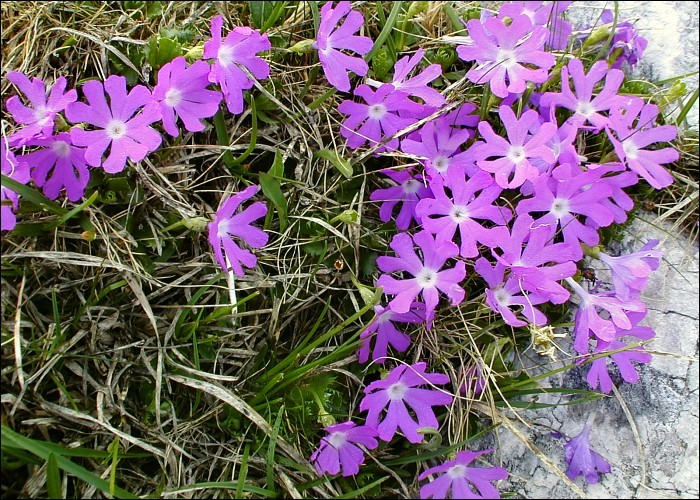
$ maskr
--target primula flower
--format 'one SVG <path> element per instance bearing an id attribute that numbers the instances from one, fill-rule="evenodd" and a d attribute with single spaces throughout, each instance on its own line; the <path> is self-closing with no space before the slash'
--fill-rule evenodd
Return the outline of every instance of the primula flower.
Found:
<path id="1" fill-rule="evenodd" d="M 386 273 L 405 271 L 414 277 L 400 280 L 386 274 L 380 275 L 376 285 L 384 287 L 384 294 L 395 295 L 387 307 L 398 313 L 406 313 L 413 302 L 420 294 L 425 304 L 427 316 L 431 316 L 439 300 L 439 290 L 449 297 L 452 305 L 456 305 L 464 299 L 465 291 L 459 284 L 467 275 L 464 261 L 457 261 L 453 268 L 441 270 L 447 259 L 458 256 L 458 247 L 451 241 L 435 241 L 428 231 L 421 231 L 412 238 L 407 233 L 398 233 L 392 239 L 390 246 L 398 256 L 381 256 L 377 258 L 377 264 L 380 270 Z M 414 243 L 421 249 L 423 261 L 415 254 Z"/>
<path id="2" fill-rule="evenodd" d="M 71 141 L 74 146 L 86 147 L 85 158 L 88 164 L 94 167 L 101 167 L 108 173 L 119 173 L 125 168 L 127 159 L 137 162 L 143 160 L 148 153 L 157 149 L 161 143 L 161 135 L 148 125 L 161 119 L 159 108 L 152 100 L 152 95 L 146 87 L 139 85 L 135 87 L 127 94 L 125 77 L 113 75 L 105 80 L 104 85 L 98 80 L 87 81 L 82 87 L 82 91 L 89 103 L 76 102 L 68 104 L 65 114 L 72 123 L 85 122 L 100 129 L 88 131 L 78 127 L 71 128 Z M 111 149 L 104 163 L 101 159 L 107 148 Z M 105 90 L 110 98 L 109 106 L 105 97 Z"/>
<path id="3" fill-rule="evenodd" d="M 364 389 L 365 395 L 360 404 L 360 411 L 368 411 L 366 425 L 377 429 L 379 438 L 389 443 L 399 428 L 411 443 L 421 443 L 425 436 L 417 431 L 422 428 L 438 428 L 439 424 L 431 407 L 451 404 L 453 399 L 451 395 L 438 390 L 418 388 L 425 385 L 443 385 L 451 381 L 447 375 L 436 373 L 426 373 L 426 363 L 420 362 L 411 366 L 401 365 L 393 369 L 384 380 L 378 380 L 370 384 Z M 407 406 L 414 412 L 416 419 L 410 415 Z M 380 417 L 386 407 L 387 411 L 380 423 Z"/>
<path id="4" fill-rule="evenodd" d="M 526 82 L 542 83 L 548 79 L 548 71 L 555 63 L 555 56 L 542 50 L 550 30 L 541 26 L 533 28 L 532 22 L 526 14 L 515 17 L 509 27 L 505 25 L 502 20 L 494 18 L 487 19 L 483 25 L 480 20 L 472 19 L 466 24 L 474 45 L 461 45 L 457 47 L 458 56 L 465 61 L 477 60 L 478 65 L 467 72 L 467 78 L 474 83 L 481 84 L 488 82 L 494 95 L 505 99 L 509 93 L 522 93 L 526 87 Z M 528 69 L 522 63 L 534 65 L 539 69 Z"/>
<path id="5" fill-rule="evenodd" d="M 487 142 L 476 142 L 470 149 L 476 159 L 477 165 L 483 170 L 495 174 L 496 183 L 503 188 L 516 188 L 520 186 L 527 180 L 533 180 L 540 175 L 540 171 L 529 159 L 534 158 L 540 158 L 550 165 L 555 161 L 554 152 L 546 144 L 557 132 L 557 124 L 548 122 L 541 125 L 535 135 L 529 135 L 529 131 L 539 120 L 536 110 L 529 110 L 523 113 L 519 121 L 510 107 L 500 106 L 499 115 L 506 129 L 508 140 L 495 133 L 489 122 L 483 121 L 478 126 L 479 131 Z M 486 158 L 497 158 L 492 160 Z"/>
<path id="6" fill-rule="evenodd" d="M 621 99 L 617 94 L 624 77 L 624 73 L 616 69 L 609 69 L 606 61 L 598 61 L 594 63 L 587 74 L 585 74 L 583 64 L 580 59 L 574 58 L 569 61 L 568 66 L 562 68 L 561 73 L 562 89 L 561 93 L 546 92 L 540 99 L 540 105 L 548 107 L 563 107 L 574 112 L 572 120 L 579 128 L 587 122 L 592 124 L 597 132 L 609 123 L 609 119 L 600 112 L 607 111 L 619 105 Z M 601 91 L 593 98 L 593 92 L 595 85 L 605 77 L 605 83 Z M 571 91 L 569 80 L 571 74 L 576 94 Z"/>
<path id="7" fill-rule="evenodd" d="M 476 169 L 470 152 L 461 151 L 461 146 L 473 135 L 473 131 L 466 128 L 456 128 L 452 127 L 446 116 L 426 123 L 419 131 L 420 139 L 407 138 L 401 141 L 401 150 L 406 153 L 424 158 L 423 164 L 428 174 L 432 177 L 438 175 L 446 175 L 448 170 L 452 168 L 457 168 L 473 175 Z"/>
<path id="8" fill-rule="evenodd" d="M 479 254 L 477 243 L 481 243 L 493 248 L 500 240 L 509 236 L 507 228 L 503 227 L 510 219 L 512 215 L 508 208 L 494 205 L 494 201 L 500 196 L 502 189 L 494 183 L 493 176 L 481 170 L 467 180 L 463 169 L 455 167 L 447 172 L 447 182 L 452 194 L 451 198 L 446 195 L 444 182 L 440 176 L 433 179 L 430 184 L 434 198 L 420 200 L 416 207 L 416 213 L 422 222 L 422 227 L 442 240 L 452 241 L 458 227 L 460 232 L 460 256 L 467 258 L 475 257 Z M 485 228 L 480 221 L 487 220 L 500 225 L 494 228 Z M 440 216 L 434 218 L 429 216 Z"/>
<path id="9" fill-rule="evenodd" d="M 203 49 L 203 59 L 217 59 L 212 66 L 208 77 L 210 82 L 219 84 L 229 111 L 234 114 L 241 114 L 244 108 L 243 95 L 243 90 L 252 88 L 254 83 L 242 69 L 246 68 L 254 77 L 260 80 L 268 78 L 270 70 L 268 63 L 256 54 L 272 48 L 267 35 L 248 27 L 235 27 L 222 42 L 222 29 L 224 21 L 221 16 L 215 16 L 211 22 L 211 29 L 212 39 L 205 43 Z"/>
<path id="10" fill-rule="evenodd" d="M 617 365 L 623 380 L 629 383 L 635 383 L 639 381 L 639 376 L 632 362 L 645 363 L 649 363 L 652 359 L 652 355 L 645 352 L 644 347 L 640 346 L 636 346 L 612 354 L 608 357 L 604 357 L 593 361 L 587 374 L 586 378 L 591 388 L 596 389 L 600 384 L 600 390 L 608 394 L 612 391 L 613 383 L 608 370 L 608 359 L 611 359 L 613 363 Z M 609 342 L 598 340 L 596 347 L 592 354 L 595 355 L 624 348 L 629 344 L 616 340 Z"/>
<path id="11" fill-rule="evenodd" d="M 601 202 L 612 194 L 612 188 L 603 182 L 598 182 L 603 172 L 593 170 L 582 172 L 577 165 L 564 164 L 555 168 L 551 176 L 544 174 L 533 182 L 535 197 L 521 200 L 518 204 L 516 210 L 518 214 L 541 212 L 547 212 L 534 223 L 549 224 L 553 232 L 560 226 L 563 236 L 564 242 L 569 243 L 577 250 L 574 260 L 580 260 L 583 256 L 579 242 L 582 241 L 591 246 L 597 245 L 599 241 L 598 231 L 584 224 L 576 218 L 576 215 L 583 215 L 594 220 L 596 227 L 607 227 L 614 221 L 614 213 Z"/>
<path id="12" fill-rule="evenodd" d="M 657 189 L 662 189 L 673 183 L 673 177 L 661 164 L 674 162 L 680 157 L 677 150 L 671 147 L 654 150 L 643 149 L 657 142 L 668 142 L 674 140 L 677 134 L 677 127 L 670 125 L 654 127 L 659 111 L 658 106 L 651 104 L 645 104 L 643 99 L 633 96 L 627 102 L 625 106 L 620 106 L 611 110 L 610 119 L 610 126 L 606 131 L 613 145 L 618 158 L 630 169 L 646 179 L 650 185 Z"/>
<path id="13" fill-rule="evenodd" d="M 241 263 L 250 269 L 257 264 L 257 257 L 247 249 L 243 249 L 231 238 L 235 236 L 243 241 L 253 248 L 261 248 L 267 244 L 268 234 L 258 228 L 251 226 L 250 223 L 266 215 L 268 207 L 262 202 L 256 202 L 238 213 L 236 211 L 243 201 L 247 200 L 254 196 L 258 189 L 257 185 L 251 185 L 239 193 L 232 196 L 222 203 L 213 221 L 208 224 L 209 240 L 214 252 L 216 260 L 225 272 L 229 272 L 230 268 L 238 276 L 245 275 Z"/>
<path id="14" fill-rule="evenodd" d="M 646 38 L 642 37 L 632 23 L 623 21 L 616 24 L 614 33 L 608 51 L 608 61 L 611 62 L 611 67 L 619 70 L 625 62 L 632 69 L 641 59 L 648 44 Z M 604 23 L 612 24 L 614 20 L 614 13 L 609 9 L 605 9 L 601 16 L 601 21 Z"/>
<path id="15" fill-rule="evenodd" d="M 396 219 L 396 227 L 402 230 L 406 230 L 410 226 L 412 219 L 416 219 L 415 208 L 419 200 L 428 197 L 432 197 L 431 189 L 423 185 L 422 179 L 416 178 L 411 174 L 410 170 L 398 171 L 387 169 L 380 171 L 398 184 L 398 185 L 387 188 L 381 188 L 376 190 L 371 193 L 370 200 L 383 202 L 379 210 L 380 219 L 384 222 L 390 222 L 394 208 L 398 203 L 402 204 Z"/>
<path id="16" fill-rule="evenodd" d="M 574 275 L 576 271 L 575 256 L 578 250 L 568 243 L 551 243 L 552 227 L 548 224 L 536 223 L 530 215 L 524 214 L 518 216 L 514 221 L 510 237 L 499 242 L 498 247 L 504 251 L 500 256 L 493 252 L 497 260 L 509 268 L 518 279 L 523 289 L 545 297 L 553 303 L 559 304 L 567 301 L 571 294 L 557 281 Z M 555 265 L 545 266 L 553 261 Z"/>
<path id="17" fill-rule="evenodd" d="M 27 164 L 18 160 L 10 149 L 6 147 L 6 141 L 3 136 L 0 140 L 0 148 L 1 170 L 2 174 L 20 183 L 25 184 L 30 180 L 30 170 Z M 19 195 L 14 191 L 4 186 L 0 186 L 0 208 L 1 230 L 12 230 L 16 225 L 16 218 L 14 210 L 17 210 L 19 202 Z"/>
<path id="18" fill-rule="evenodd" d="M 329 83 L 340 91 L 347 92 L 351 88 L 348 71 L 352 72 L 359 76 L 365 76 L 368 71 L 368 64 L 360 57 L 354 57 L 341 52 L 342 49 L 352 51 L 359 55 L 364 55 L 372 49 L 373 43 L 371 39 L 365 36 L 354 35 L 365 22 L 361 12 L 351 11 L 351 1 L 340 1 L 334 8 L 331 1 L 327 1 L 321 9 L 321 16 L 316 41 L 313 42 L 312 47 L 317 50 L 320 62 Z M 342 25 L 338 26 L 342 18 L 345 18 Z"/>
<path id="19" fill-rule="evenodd" d="M 460 499 L 499 499 L 500 495 L 498 491 L 490 482 L 505 479 L 508 475 L 507 471 L 501 467 L 478 468 L 474 467 L 468 467 L 477 457 L 493 451 L 493 449 L 487 449 L 482 451 L 475 452 L 467 450 L 458 452 L 455 459 L 444 462 L 442 465 L 430 468 L 421 474 L 418 479 L 421 481 L 432 475 L 442 474 L 431 482 L 422 486 L 420 492 L 420 499 L 443 499 L 447 498 Z"/>
<path id="20" fill-rule="evenodd" d="M 664 255 L 663 251 L 655 248 L 659 241 L 654 239 L 649 241 L 637 252 L 632 253 L 615 257 L 609 255 L 603 252 L 598 253 L 597 258 L 606 263 L 611 269 L 614 288 L 617 296 L 623 300 L 637 297 L 642 290 L 646 287 L 649 275 L 659 267 L 659 261 Z"/>
<path id="21" fill-rule="evenodd" d="M 397 61 L 394 67 L 394 75 L 391 84 L 397 90 L 406 93 L 407 95 L 421 98 L 429 106 L 438 108 L 445 103 L 445 98 L 436 90 L 427 85 L 442 74 L 442 68 L 440 64 L 431 64 L 424 69 L 421 73 L 409 78 L 408 76 L 413 69 L 419 64 L 424 55 L 423 49 L 418 49 L 412 57 L 406 56 Z"/>
<path id="22" fill-rule="evenodd" d="M 352 421 L 342 423 L 329 426 L 324 429 L 327 433 L 326 437 L 322 438 L 319 448 L 314 452 L 310 458 L 320 477 L 325 473 L 333 475 L 342 471 L 343 476 L 352 476 L 358 473 L 360 465 L 364 464 L 365 450 L 357 445 L 361 445 L 367 449 L 376 449 L 379 443 L 376 439 L 378 432 L 373 428 L 365 425 L 357 426 Z"/>
<path id="23" fill-rule="evenodd" d="M 360 335 L 361 342 L 358 351 L 358 362 L 365 363 L 370 357 L 370 345 L 373 340 L 374 346 L 371 353 L 371 359 L 382 365 L 386 360 L 389 344 L 399 352 L 405 352 L 411 344 L 410 335 L 401 331 L 396 327 L 395 323 L 402 323 L 419 324 L 426 323 L 425 308 L 424 303 L 414 302 L 407 313 L 396 313 L 389 308 L 378 305 L 374 307 L 376 317 Z"/>
<path id="24" fill-rule="evenodd" d="M 625 171 L 626 167 L 622 163 L 616 162 L 617 163 L 599 165 L 593 164 L 588 165 L 588 170 L 600 170 L 602 175 L 613 172 L 620 172 L 615 175 L 609 175 L 602 177 L 600 181 L 611 187 L 612 193 L 607 199 L 601 200 L 601 203 L 614 213 L 614 222 L 618 224 L 624 223 L 627 219 L 627 212 L 634 208 L 634 201 L 623 189 L 623 188 L 638 184 L 639 178 L 635 172 L 629 171 Z M 586 225 L 597 228 L 593 219 L 589 218 L 586 221 Z"/>
<path id="25" fill-rule="evenodd" d="M 42 187 L 43 193 L 50 199 L 54 200 L 58 197 L 61 190 L 65 188 L 67 198 L 72 202 L 76 202 L 82 198 L 90 177 L 85 158 L 85 150 L 72 145 L 70 133 L 61 132 L 55 136 L 47 137 L 36 137 L 29 140 L 26 146 L 39 146 L 44 148 L 21 156 L 21 160 L 26 162 L 32 169 L 32 178 L 37 186 Z"/>
<path id="26" fill-rule="evenodd" d="M 222 96 L 219 92 L 205 89 L 209 84 L 208 76 L 210 71 L 210 65 L 204 61 L 197 61 L 187 68 L 185 57 L 177 57 L 162 67 L 158 73 L 158 83 L 153 91 L 153 97 L 160 105 L 163 126 L 167 133 L 174 137 L 179 136 L 179 130 L 176 124 L 176 119 L 180 118 L 186 129 L 191 132 L 198 132 L 205 129 L 201 119 L 213 116 L 218 110 Z"/>
<path id="27" fill-rule="evenodd" d="M 593 295 L 585 290 L 571 278 L 566 278 L 567 282 L 580 298 L 580 303 L 574 319 L 574 348 L 580 354 L 588 354 L 589 346 L 589 337 L 591 332 L 596 338 L 610 343 L 619 335 L 616 327 L 623 330 L 630 330 L 633 326 L 629 316 L 629 312 L 643 312 L 647 309 L 641 301 L 631 299 L 624 300 L 604 294 Z M 596 308 L 603 309 L 609 313 L 611 319 L 604 319 Z"/>
<path id="28" fill-rule="evenodd" d="M 350 100 L 343 101 L 338 107 L 338 111 L 349 116 L 342 124 L 340 131 L 341 135 L 346 138 L 348 147 L 355 150 L 369 141 L 371 147 L 378 145 L 382 141 L 416 122 L 414 115 L 422 113 L 423 105 L 413 101 L 403 92 L 396 91 L 391 84 L 384 84 L 375 92 L 367 85 L 362 84 L 354 90 L 354 94 L 363 98 L 367 104 L 358 103 Z M 377 152 L 394 151 L 398 148 L 399 143 L 398 138 L 394 138 L 377 150 Z"/>
<path id="29" fill-rule="evenodd" d="M 566 50 L 568 38 L 571 34 L 573 30 L 572 24 L 561 16 L 572 2 L 570 1 L 555 1 L 545 4 L 541 1 L 512 1 L 504 3 L 499 11 L 498 17 L 502 19 L 506 17 L 513 19 L 522 14 L 527 15 L 535 26 L 543 26 L 549 28 L 550 34 L 545 42 L 545 46 L 557 50 Z"/>
<path id="30" fill-rule="evenodd" d="M 589 418 L 580 434 L 569 440 L 564 446 L 566 460 L 569 465 L 566 474 L 569 479 L 573 480 L 583 474 L 589 484 L 597 483 L 599 480 L 599 473 L 609 473 L 611 470 L 610 464 L 602 457 L 591 449 L 589 441 L 589 436 L 592 425 L 592 418 Z"/>
<path id="31" fill-rule="evenodd" d="M 43 81 L 35 77 L 30 81 L 28 77 L 18 71 L 9 71 L 6 76 L 25 96 L 31 106 L 25 106 L 17 96 L 13 96 L 7 99 L 6 106 L 13 118 L 18 123 L 26 126 L 13 134 L 10 141 L 22 146 L 30 138 L 41 134 L 47 136 L 53 135 L 55 115 L 64 110 L 68 104 L 77 100 L 77 91 L 73 89 L 64 92 L 67 84 L 65 77 L 59 77 L 50 89 L 47 99 L 47 90 Z"/>
<path id="32" fill-rule="evenodd" d="M 474 270 L 483 277 L 489 288 L 486 289 L 486 304 L 495 312 L 500 313 L 507 324 L 516 327 L 526 326 L 527 322 L 517 318 L 512 308 L 516 306 L 522 306 L 522 314 L 530 323 L 540 326 L 547 324 L 547 317 L 533 306 L 547 302 L 547 298 L 536 293 L 526 293 L 516 275 L 510 275 L 504 280 L 506 266 L 499 261 L 492 267 L 486 258 L 481 257 L 474 263 Z"/>

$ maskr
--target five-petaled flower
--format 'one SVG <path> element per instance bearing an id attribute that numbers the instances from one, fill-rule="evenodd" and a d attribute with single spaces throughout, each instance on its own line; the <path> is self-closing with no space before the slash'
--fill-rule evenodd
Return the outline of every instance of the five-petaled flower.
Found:
<path id="1" fill-rule="evenodd" d="M 6 147 L 6 141 L 3 136 L 0 140 L 0 148 L 1 170 L 2 174 L 20 183 L 25 184 L 30 180 L 30 170 L 27 164 L 18 160 L 10 149 Z M 14 210 L 17 210 L 19 202 L 19 194 L 3 185 L 0 188 L 0 200 L 1 204 L 0 208 L 1 230 L 12 230 L 16 225 L 16 218 Z"/>
<path id="2" fill-rule="evenodd" d="M 422 486 L 420 492 L 420 499 L 443 499 L 447 498 L 458 499 L 499 499 L 500 495 L 498 491 L 490 482 L 505 479 L 508 475 L 507 471 L 501 467 L 478 468 L 469 466 L 475 459 L 484 454 L 492 452 L 493 448 L 475 452 L 467 450 L 456 453 L 455 459 L 446 461 L 441 465 L 428 469 L 419 476 L 419 480 L 423 480 L 432 475 L 440 475 L 434 480 Z"/>
<path id="3" fill-rule="evenodd" d="M 234 236 L 242 240 L 253 248 L 262 248 L 267 244 L 268 234 L 262 230 L 251 225 L 250 223 L 266 215 L 268 207 L 262 202 L 256 202 L 238 213 L 236 212 L 241 203 L 253 197 L 258 189 L 258 185 L 251 185 L 239 193 L 232 196 L 222 203 L 213 221 L 208 224 L 209 240 L 214 252 L 216 260 L 223 270 L 228 273 L 230 268 L 237 276 L 244 276 L 242 265 L 252 269 L 257 263 L 257 257 L 250 251 L 242 248 L 233 240 Z"/>
<path id="4" fill-rule="evenodd" d="M 360 403 L 360 411 L 368 411 L 366 425 L 377 428 L 379 438 L 389 443 L 399 428 L 411 443 L 423 442 L 424 434 L 417 432 L 422 428 L 438 428 L 439 424 L 432 407 L 452 404 L 453 397 L 448 393 L 435 389 L 419 388 L 425 385 L 444 385 L 450 381 L 449 376 L 438 373 L 426 373 L 426 363 L 421 362 L 413 365 L 401 365 L 393 369 L 384 380 L 378 380 L 368 385 L 364 391 L 366 395 Z M 409 412 L 407 406 L 415 413 L 415 420 Z M 386 407 L 387 411 L 380 423 L 380 417 Z"/>
<path id="5" fill-rule="evenodd" d="M 364 464 L 365 454 L 365 449 L 376 449 L 379 443 L 376 439 L 378 434 L 375 428 L 364 425 L 358 426 L 350 421 L 349 421 L 324 428 L 327 434 L 321 441 L 319 448 L 313 453 L 310 459 L 321 477 L 325 472 L 332 475 L 342 472 L 343 477 L 358 474 L 360 465 Z M 358 446 L 362 445 L 364 449 Z"/>
<path id="6" fill-rule="evenodd" d="M 407 313 L 396 313 L 389 308 L 378 305 L 373 308 L 376 314 L 374 319 L 360 335 L 361 342 L 358 351 L 358 359 L 360 363 L 366 363 L 370 357 L 370 343 L 374 343 L 371 355 L 372 360 L 380 364 L 385 363 L 389 344 L 399 352 L 405 352 L 411 344 L 410 335 L 398 329 L 394 323 L 406 323 L 415 324 L 430 323 L 431 318 L 426 318 L 424 303 L 414 302 Z"/>
<path id="7" fill-rule="evenodd" d="M 593 413 L 589 418 L 580 434 L 575 437 L 570 439 L 564 446 L 565 452 L 565 458 L 569 465 L 566 474 L 569 479 L 574 480 L 580 475 L 584 475 L 586 480 L 590 484 L 599 482 L 599 473 L 609 473 L 611 470 L 610 464 L 601 456 L 590 448 L 589 436 L 595 415 Z"/>

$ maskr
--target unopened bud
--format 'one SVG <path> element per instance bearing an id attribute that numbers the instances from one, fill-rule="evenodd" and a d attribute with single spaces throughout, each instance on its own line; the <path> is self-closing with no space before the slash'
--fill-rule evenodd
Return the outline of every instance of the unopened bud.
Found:
<path id="1" fill-rule="evenodd" d="M 184 218 L 183 223 L 188 229 L 196 232 L 200 232 L 204 231 L 207 227 L 208 223 L 210 222 L 208 218 L 204 217 L 196 217 L 192 218 Z"/>
<path id="2" fill-rule="evenodd" d="M 187 62 L 192 63 L 203 58 L 203 44 L 198 44 L 188 50 L 184 56 Z"/>
<path id="3" fill-rule="evenodd" d="M 300 54 L 312 53 L 314 50 L 313 44 L 314 40 L 310 39 L 306 39 L 299 42 L 292 46 L 289 50 L 295 53 Z"/>

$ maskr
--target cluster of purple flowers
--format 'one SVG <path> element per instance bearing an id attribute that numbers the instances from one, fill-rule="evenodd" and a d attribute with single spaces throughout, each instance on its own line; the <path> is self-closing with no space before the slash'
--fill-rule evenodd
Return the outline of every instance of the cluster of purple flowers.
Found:
<path id="1" fill-rule="evenodd" d="M 546 325 L 548 320 L 537 306 L 545 303 L 562 304 L 570 300 L 572 290 L 579 299 L 574 331 L 574 347 L 583 362 L 593 355 L 588 377 L 590 386 L 609 393 L 613 384 L 608 371 L 608 359 L 617 365 L 626 382 L 639 380 L 632 362 L 649 363 L 651 356 L 640 346 L 628 346 L 624 338 L 651 339 L 655 332 L 639 324 L 647 310 L 638 297 L 663 254 L 651 241 L 638 253 L 614 258 L 599 251 L 599 229 L 625 221 L 633 203 L 623 189 L 637 183 L 641 177 L 658 190 L 674 182 L 664 165 L 678 160 L 677 150 L 657 145 L 675 139 L 676 127 L 657 124 L 658 107 L 638 97 L 619 93 L 625 73 L 599 60 L 586 71 L 583 60 L 574 57 L 561 70 L 561 91 L 525 92 L 529 84 L 544 83 L 554 77 L 555 56 L 548 49 L 565 49 L 572 27 L 560 16 L 570 2 L 507 2 L 496 16 L 467 22 L 468 37 L 449 37 L 462 61 L 474 62 L 465 75 L 474 84 L 488 84 L 491 94 L 502 99 L 495 126 L 473 114 L 474 104 L 447 107 L 444 97 L 428 85 L 441 75 L 440 65 L 432 64 L 410 77 L 424 55 L 422 49 L 396 63 L 391 83 L 369 81 L 354 88 L 355 100 L 344 100 L 337 109 L 347 117 L 339 129 L 351 149 L 367 146 L 374 153 L 401 153 L 420 162 L 423 168 L 383 169 L 392 186 L 375 190 L 369 199 L 380 203 L 379 218 L 386 223 L 394 218 L 398 232 L 388 244 L 394 254 L 376 259 L 381 275 L 377 281 L 386 296 L 386 306 L 377 306 L 375 319 L 361 335 L 359 361 L 385 362 L 390 345 L 398 352 L 408 351 L 411 336 L 396 326 L 403 323 L 432 325 L 442 295 L 455 307 L 466 297 L 462 285 L 469 271 L 466 259 L 475 259 L 472 270 L 486 281 L 486 302 L 509 326 Z M 384 381 L 371 383 L 365 391 L 393 387 L 395 392 L 363 399 L 359 409 L 369 411 L 367 421 L 382 439 L 393 436 L 397 426 L 412 443 L 420 440 L 415 421 L 405 409 L 407 391 L 394 385 L 407 370 L 400 364 Z M 573 279 L 584 257 L 597 257 L 611 268 L 613 291 L 586 290 Z M 584 134 L 599 135 L 603 130 L 616 156 L 604 164 L 590 163 L 577 149 L 577 138 Z M 411 408 L 418 419 L 437 427 L 430 405 L 442 400 L 434 390 L 432 396 L 425 395 L 426 408 Z M 424 487 L 420 495 L 448 495 L 446 478 L 433 488 Z M 388 424 L 377 419 L 387 400 L 396 406 L 387 413 Z M 462 486 L 452 483 L 453 498 L 463 491 Z M 516 116 L 514 103 L 519 102 L 523 112 Z"/>
<path id="2" fill-rule="evenodd" d="M 86 102 L 79 101 L 76 89 L 66 91 L 67 81 L 61 76 L 48 89 L 42 80 L 11 70 L 6 76 L 26 98 L 24 103 L 17 95 L 7 99 L 6 108 L 20 129 L 2 141 L 2 173 L 25 185 L 31 178 L 49 199 L 56 200 L 63 189 L 70 202 L 82 199 L 90 178 L 90 166 L 111 174 L 123 172 L 128 160 L 138 163 L 161 146 L 162 136 L 154 127 L 159 122 L 167 134 L 176 137 L 180 134 L 179 121 L 187 132 L 200 132 L 206 129 L 202 119 L 213 117 L 219 109 L 222 97 L 230 113 L 239 114 L 244 110 L 243 91 L 254 86 L 251 77 L 266 79 L 269 75 L 269 64 L 256 54 L 271 48 L 268 36 L 248 27 L 236 27 L 222 40 L 223 17 L 217 16 L 211 22 L 211 39 L 204 44 L 203 59 L 189 65 L 184 57 L 176 57 L 159 69 L 156 87 L 151 90 L 140 84 L 128 90 L 125 77 L 111 75 L 105 81 L 89 80 L 80 89 Z M 237 207 L 256 193 L 257 186 L 250 187 L 224 201 L 209 228 L 209 238 L 217 261 L 224 270 L 243 276 L 242 265 L 253 268 L 258 260 L 251 252 L 240 248 L 230 237 L 236 236 L 255 249 L 267 244 L 267 234 L 249 223 L 266 215 L 267 207 L 259 201 L 237 215 Z M 2 187 L 2 208 L 2 230 L 11 230 L 16 226 L 17 192 Z M 209 87 L 218 83 L 218 90 Z M 75 125 L 69 128 L 65 120 Z"/>

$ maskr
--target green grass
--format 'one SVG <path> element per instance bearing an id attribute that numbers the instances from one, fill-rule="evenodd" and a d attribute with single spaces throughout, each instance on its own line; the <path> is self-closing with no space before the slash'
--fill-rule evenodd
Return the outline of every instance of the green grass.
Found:
<path id="1" fill-rule="evenodd" d="M 433 330 L 417 329 L 404 362 L 428 361 L 431 371 L 447 372 L 457 388 L 475 363 L 489 367 L 490 385 L 480 398 L 462 396 L 438 416 L 447 437 L 429 439 L 429 448 L 410 447 L 398 439 L 375 452 L 355 478 L 319 478 L 307 462 L 329 422 L 356 418 L 362 386 L 386 371 L 378 365 L 359 366 L 355 356 L 361 330 L 370 322 L 381 294 L 374 286 L 376 256 L 384 254 L 395 229 L 379 220 L 377 207 L 366 200 L 379 183 L 375 171 L 413 161 L 396 155 L 372 156 L 365 148 L 349 152 L 337 132 L 342 117 L 335 109 L 342 99 L 325 81 L 315 54 L 296 54 L 287 49 L 315 35 L 320 6 L 301 2 L 16 2 L 2 5 L 3 65 L 50 81 L 62 73 L 72 85 L 116 73 L 152 87 L 158 66 L 174 56 L 194 52 L 209 35 L 209 20 L 222 13 L 228 26 L 251 25 L 266 32 L 272 41 L 272 78 L 249 91 L 243 115 L 218 114 L 204 132 L 166 140 L 160 150 L 116 176 L 94 174 L 82 203 L 48 201 L 38 190 L 3 177 L 2 184 L 22 194 L 18 229 L 2 236 L 2 494 L 8 497 L 183 497 L 240 498 L 311 497 L 333 498 L 417 496 L 417 473 L 492 430 L 506 409 L 533 408 L 530 396 L 560 390 L 539 388 L 538 380 L 574 366 L 572 359 L 538 377 L 520 369 L 516 359 L 532 342 L 528 330 L 509 328 L 483 305 L 482 285 L 471 275 L 467 280 L 468 299 L 458 308 L 441 307 Z M 386 78 L 386 68 L 415 48 L 424 47 L 430 60 L 446 63 L 440 89 L 480 105 L 482 117 L 493 116 L 491 96 L 464 80 L 465 66 L 437 40 L 463 30 L 458 20 L 470 12 L 458 3 L 366 2 L 360 6 L 376 45 L 366 57 L 374 79 Z M 259 184 L 270 210 L 264 223 L 271 243 L 258 253 L 259 267 L 231 280 L 214 263 L 201 222 L 210 220 L 223 197 L 251 183 Z M 653 209 L 697 234 L 697 135 L 686 134 L 676 144 L 683 154 L 674 171 L 675 188 L 655 194 Z M 682 117 L 697 98 L 697 92 L 676 96 Z M 560 389 L 576 396 L 572 404 L 596 399 L 595 392 Z M 568 311 L 552 307 L 548 317 L 564 322 Z M 584 153 L 595 156 L 598 145 L 592 140 Z M 2 96 L 15 93 L 3 78 Z"/>

